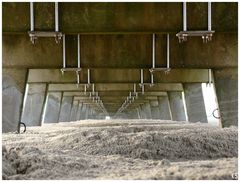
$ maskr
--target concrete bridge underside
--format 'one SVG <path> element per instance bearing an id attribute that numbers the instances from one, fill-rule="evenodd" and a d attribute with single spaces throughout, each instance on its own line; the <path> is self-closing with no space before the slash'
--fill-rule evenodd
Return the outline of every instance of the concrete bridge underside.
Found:
<path id="1" fill-rule="evenodd" d="M 238 81 L 238 49 L 237 44 L 238 30 L 237 18 L 238 3 L 212 3 L 212 28 L 215 32 L 210 42 L 204 44 L 201 37 L 190 37 L 187 42 L 179 43 L 176 33 L 182 30 L 182 3 L 167 3 L 163 2 L 155 3 L 69 3 L 65 2 L 59 3 L 59 27 L 61 32 L 65 34 L 66 40 L 66 66 L 70 68 L 77 67 L 78 54 L 77 33 L 81 36 L 80 42 L 81 46 L 80 50 L 81 70 L 79 74 L 79 83 L 78 85 L 75 71 L 63 73 L 59 70 L 63 67 L 63 46 L 62 41 L 56 45 L 54 38 L 38 38 L 35 44 L 31 43 L 27 33 L 30 29 L 29 3 L 20 3 L 8 2 L 3 4 L 2 39 L 3 67 L 3 115 L 2 120 L 3 132 L 15 131 L 19 130 L 19 122 L 23 122 L 28 126 L 40 126 L 44 123 L 66 122 L 87 119 L 103 119 L 107 116 L 114 118 L 143 119 L 158 119 L 195 122 L 207 122 L 207 118 L 203 98 L 201 83 L 211 83 L 215 90 L 221 118 L 221 126 L 226 127 L 238 124 Z M 54 31 L 54 3 L 34 3 L 34 9 L 35 31 Z M 188 30 L 206 30 L 208 24 L 207 19 L 207 3 L 188 3 Z M 169 33 L 169 49 L 171 71 L 167 74 L 162 71 L 154 72 L 154 84 L 151 86 L 151 75 L 149 71 L 152 66 L 152 33 L 156 34 L 155 56 L 156 68 L 166 67 L 167 56 L 166 49 L 167 43 L 165 34 Z M 143 69 L 144 92 L 140 86 L 141 80 L 141 69 Z M 90 80 L 91 84 L 88 84 L 88 68 L 91 74 Z M 124 104 L 127 100 L 131 100 Z"/>

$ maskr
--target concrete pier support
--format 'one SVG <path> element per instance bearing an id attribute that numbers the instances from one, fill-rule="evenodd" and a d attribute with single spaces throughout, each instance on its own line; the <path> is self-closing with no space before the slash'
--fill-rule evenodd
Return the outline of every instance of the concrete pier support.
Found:
<path id="1" fill-rule="evenodd" d="M 200 83 L 191 83 L 187 84 L 187 83 L 183 85 L 184 87 L 184 91 L 186 106 L 187 110 L 188 120 L 190 122 L 199 122 L 206 123 L 208 122 L 206 112 L 203 95 L 202 90 L 202 84 Z"/>
<path id="2" fill-rule="evenodd" d="M 217 98 L 220 112 L 222 127 L 228 127 L 232 125 L 237 126 L 238 126 L 238 72 L 237 68 L 230 68 L 232 69 L 228 69 L 214 70 L 213 74 L 214 74 L 215 85 Z"/>
<path id="3" fill-rule="evenodd" d="M 151 119 L 152 117 L 150 103 L 146 103 L 142 105 L 141 106 L 141 113 L 143 118 L 146 119 Z"/>
<path id="4" fill-rule="evenodd" d="M 43 114 L 44 105 L 44 101 L 46 93 L 46 90 L 47 84 L 28 84 L 27 86 L 25 103 L 24 105 L 24 109 L 22 115 L 21 122 L 25 123 L 27 127 L 28 126 L 41 126 L 42 112 Z"/>
<path id="5" fill-rule="evenodd" d="M 159 119 L 160 117 L 159 113 L 161 113 L 159 111 L 158 100 L 151 100 L 150 103 L 151 111 L 152 119 Z"/>
<path id="6" fill-rule="evenodd" d="M 79 120 L 80 120 L 80 117 L 83 103 L 79 101 L 77 113 L 77 115 L 76 119 Z"/>
<path id="7" fill-rule="evenodd" d="M 45 115 L 43 119 L 43 122 L 46 123 L 57 123 L 59 118 L 61 102 L 62 93 L 60 92 L 49 92 L 47 98 L 45 113 Z"/>
<path id="8" fill-rule="evenodd" d="M 86 104 L 82 104 L 80 115 L 80 120 L 82 120 L 86 119 Z"/>
<path id="9" fill-rule="evenodd" d="M 7 132 L 11 132 L 18 131 L 18 128 L 22 110 L 21 108 L 23 103 L 24 91 L 25 83 L 27 74 L 27 70 L 25 69 L 9 69 L 3 68 L 2 87 L 2 131 L 3 133 Z"/>
<path id="10" fill-rule="evenodd" d="M 182 92 L 170 91 L 172 92 L 168 92 L 169 101 L 172 115 L 172 120 L 177 121 L 186 121 L 186 116 L 185 112 L 183 99 L 182 96 Z"/>
<path id="11" fill-rule="evenodd" d="M 77 114 L 79 102 L 78 100 L 73 100 L 73 102 L 70 115 L 70 121 L 76 121 L 77 119 Z"/>
<path id="12" fill-rule="evenodd" d="M 166 120 L 172 120 L 172 115 L 169 102 L 168 96 L 164 96 L 162 97 L 158 97 L 159 114 L 159 119 Z"/>
<path id="13" fill-rule="evenodd" d="M 72 108 L 73 97 L 71 96 L 64 96 L 62 99 L 61 108 L 59 118 L 59 122 L 66 122 L 70 121 L 71 108 Z"/>

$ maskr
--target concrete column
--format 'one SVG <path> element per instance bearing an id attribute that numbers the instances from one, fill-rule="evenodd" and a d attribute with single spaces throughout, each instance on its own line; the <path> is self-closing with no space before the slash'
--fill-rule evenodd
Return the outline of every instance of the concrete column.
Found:
<path id="1" fill-rule="evenodd" d="M 158 100 L 151 100 L 150 103 L 151 111 L 152 119 L 159 119 L 160 117 L 159 113 L 161 113 L 159 111 Z"/>
<path id="2" fill-rule="evenodd" d="M 169 101 L 172 115 L 172 119 L 175 121 L 186 121 L 186 116 L 185 112 L 183 99 L 182 96 L 182 92 L 172 91 L 170 92 L 168 92 Z"/>
<path id="3" fill-rule="evenodd" d="M 76 119 L 79 120 L 80 120 L 80 117 L 83 103 L 79 101 L 77 113 L 77 115 Z"/>
<path id="4" fill-rule="evenodd" d="M 59 122 L 66 122 L 70 121 L 71 108 L 72 108 L 73 97 L 71 96 L 64 96 L 62 99 L 61 108 L 59 118 Z"/>
<path id="5" fill-rule="evenodd" d="M 71 107 L 70 121 L 76 121 L 77 119 L 76 120 L 78 108 L 79 103 L 78 100 L 73 100 L 72 109 Z"/>
<path id="6" fill-rule="evenodd" d="M 18 128 L 21 115 L 22 108 L 25 89 L 26 82 L 27 70 L 25 69 L 13 69 L 3 68 L 2 71 L 3 71 L 2 84 L 2 131 L 3 133 L 7 132 L 11 132 L 18 131 Z"/>
<path id="7" fill-rule="evenodd" d="M 86 118 L 86 104 L 83 103 L 81 108 L 80 119 L 81 120 L 87 119 Z"/>
<path id="8" fill-rule="evenodd" d="M 146 103 L 141 106 L 141 111 L 143 118 L 147 119 L 151 119 L 152 118 L 151 111 L 150 103 Z"/>
<path id="9" fill-rule="evenodd" d="M 60 112 L 61 102 L 62 93 L 60 92 L 49 92 L 47 98 L 45 112 L 45 116 L 44 114 L 43 121 L 45 123 L 58 123 L 59 116 Z"/>
<path id="10" fill-rule="evenodd" d="M 26 126 L 41 126 L 42 112 L 43 114 L 44 105 L 44 101 L 46 96 L 46 92 L 47 84 L 34 84 L 32 83 L 27 85 L 27 90 L 25 102 L 23 111 L 21 121 L 22 122 L 26 124 Z"/>
<path id="11" fill-rule="evenodd" d="M 231 68 L 233 69 L 228 69 L 214 70 L 213 74 L 214 74 L 215 85 L 217 98 L 220 112 L 222 126 L 224 127 L 228 127 L 232 125 L 238 126 L 238 72 L 237 68 Z"/>
<path id="12" fill-rule="evenodd" d="M 202 90 L 202 84 L 200 83 L 187 83 L 189 84 L 184 84 L 184 91 L 186 106 L 187 110 L 188 120 L 190 122 L 199 122 L 206 123 L 208 122 L 206 112 L 203 95 Z"/>
<path id="13" fill-rule="evenodd" d="M 90 109 L 88 105 L 86 105 L 85 118 L 85 119 L 89 119 L 89 111 Z"/>
<path id="14" fill-rule="evenodd" d="M 172 120 L 172 116 L 169 102 L 168 96 L 164 96 L 162 97 L 158 97 L 159 113 L 159 119 L 166 120 Z"/>

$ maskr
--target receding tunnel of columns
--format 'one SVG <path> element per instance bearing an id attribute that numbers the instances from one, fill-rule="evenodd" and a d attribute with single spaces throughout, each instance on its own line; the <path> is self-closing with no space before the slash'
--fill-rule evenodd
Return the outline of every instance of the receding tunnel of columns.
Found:
<path id="1" fill-rule="evenodd" d="M 182 3 L 152 3 L 153 10 L 146 8 L 149 3 L 143 3 L 136 9 L 138 16 L 133 13 L 132 17 L 137 24 L 131 23 L 129 17 L 118 17 L 119 24 L 110 24 L 114 21 L 100 21 L 89 18 L 88 23 L 81 21 L 84 15 L 79 11 L 87 7 L 93 12 L 95 7 L 87 3 L 68 3 L 59 3 L 61 9 L 60 30 L 63 34 L 62 40 L 56 45 L 54 38 L 38 38 L 33 45 L 26 34 L 30 29 L 23 24 L 15 23 L 16 19 L 8 18 L 8 25 L 3 18 L 3 132 L 16 131 L 19 127 L 20 120 L 28 126 L 40 126 L 45 123 L 67 122 L 88 119 L 104 119 L 108 117 L 115 119 L 125 118 L 130 119 L 157 119 L 196 122 L 208 122 L 209 112 L 206 108 L 206 100 L 202 88 L 202 83 L 207 83 L 216 95 L 216 113 L 220 118 L 220 124 L 225 127 L 237 124 L 237 28 L 233 26 L 236 18 L 234 13 L 221 16 L 223 9 L 234 11 L 237 7 L 236 3 L 212 3 L 212 7 L 215 11 L 212 16 L 212 25 L 209 29 L 208 12 L 205 7 L 206 3 L 189 3 L 189 7 L 193 5 L 203 12 L 203 22 L 199 21 L 199 16 L 193 15 L 188 21 L 189 30 L 208 30 L 207 33 L 212 33 L 211 28 L 215 30 L 211 41 L 204 43 L 200 37 L 188 37 L 186 41 L 182 33 L 175 35 L 187 25 L 182 25 Z M 30 15 L 26 13 L 17 14 L 19 10 L 29 9 L 29 3 L 4 3 L 2 13 L 13 12 L 24 20 Z M 46 22 L 39 16 L 42 9 L 36 8 L 35 21 L 35 30 L 54 30 L 52 23 Z M 110 10 L 105 6 L 100 6 L 104 11 L 99 11 L 98 18 L 102 20 L 106 17 L 110 18 Z M 143 13 L 152 13 L 154 22 L 144 21 L 139 21 Z M 126 12 L 131 4 L 125 3 L 115 3 L 116 8 L 121 5 Z M 161 20 L 155 10 L 164 8 L 162 14 L 165 18 Z M 229 21 L 217 20 L 218 16 L 233 20 L 229 26 Z M 176 19 L 168 15 L 172 12 L 177 13 Z M 165 27 L 160 26 L 163 22 L 168 22 Z M 188 32 L 190 36 L 194 34 L 194 32 Z M 55 3 L 49 3 L 50 8 Z M 210 37 L 204 37 L 205 42 Z M 53 11 L 49 16 L 54 17 Z M 194 9 L 189 8 L 192 14 Z M 32 25 L 30 30 L 34 33 Z M 180 39 L 185 42 L 179 43 Z M 12 116 L 11 112 L 17 113 Z M 195 24 L 197 19 L 199 24 Z"/>

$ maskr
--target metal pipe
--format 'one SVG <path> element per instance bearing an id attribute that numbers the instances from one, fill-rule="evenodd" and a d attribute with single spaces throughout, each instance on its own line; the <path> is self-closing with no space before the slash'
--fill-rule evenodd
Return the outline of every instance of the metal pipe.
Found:
<path id="1" fill-rule="evenodd" d="M 212 25 L 211 20 L 211 2 L 208 2 L 208 31 L 211 31 L 211 23 Z"/>
<path id="2" fill-rule="evenodd" d="M 55 31 L 58 32 L 59 30 L 59 22 L 58 9 L 58 2 L 55 2 Z"/>
<path id="3" fill-rule="evenodd" d="M 88 69 L 88 84 L 90 84 L 90 69 Z"/>
<path id="4" fill-rule="evenodd" d="M 136 93 L 136 84 L 134 82 L 134 93 Z"/>
<path id="5" fill-rule="evenodd" d="M 143 76 L 144 77 L 143 73 L 143 69 L 141 69 L 141 84 L 143 84 L 143 78 L 144 80 Z"/>
<path id="6" fill-rule="evenodd" d="M 78 33 L 78 68 L 80 68 L 80 62 L 81 52 L 80 45 L 81 47 L 80 40 L 80 35 Z"/>
<path id="7" fill-rule="evenodd" d="M 153 34 L 152 39 L 152 68 L 155 68 L 155 34 Z"/>
<path id="8" fill-rule="evenodd" d="M 65 33 L 63 36 L 63 68 L 66 68 L 66 59 L 65 46 Z"/>
<path id="9" fill-rule="evenodd" d="M 187 7 L 186 2 L 183 2 L 183 31 L 187 31 Z"/>
<path id="10" fill-rule="evenodd" d="M 144 94 L 144 84 L 142 87 L 142 94 Z"/>
<path id="11" fill-rule="evenodd" d="M 80 76 L 78 72 L 77 73 L 77 84 L 81 83 L 80 82 Z"/>
<path id="12" fill-rule="evenodd" d="M 212 82 L 212 78 L 211 69 L 208 69 L 208 71 L 209 77 L 208 75 L 209 81 L 209 86 L 210 86 Z"/>
<path id="13" fill-rule="evenodd" d="M 92 84 L 92 92 L 95 93 L 95 86 L 96 85 Z"/>
<path id="14" fill-rule="evenodd" d="M 33 2 L 30 2 L 30 26 L 31 26 L 30 30 L 33 31 L 34 31 L 34 7 Z"/>
<path id="15" fill-rule="evenodd" d="M 154 77 L 152 72 L 151 75 L 151 84 L 154 84 Z"/>
<path id="16" fill-rule="evenodd" d="M 169 38 L 169 34 L 167 34 L 167 68 L 171 67 L 170 66 L 170 47 Z"/>

